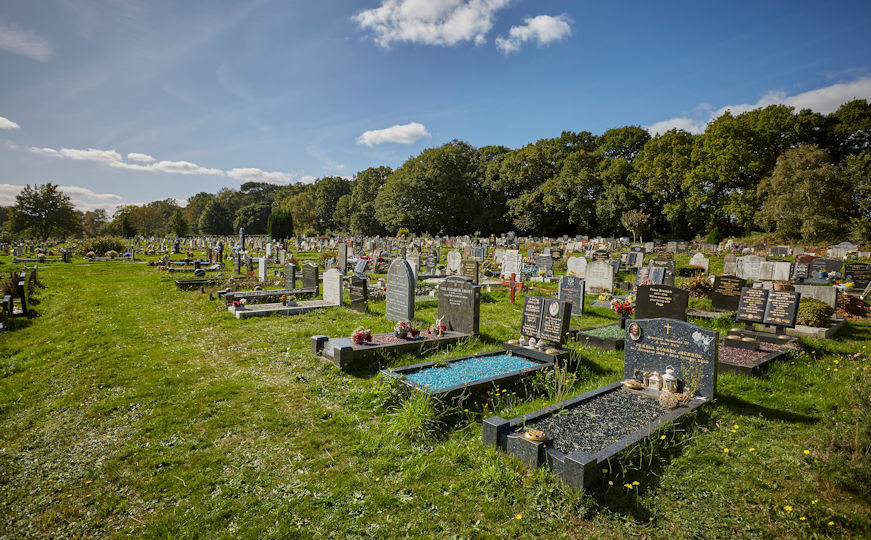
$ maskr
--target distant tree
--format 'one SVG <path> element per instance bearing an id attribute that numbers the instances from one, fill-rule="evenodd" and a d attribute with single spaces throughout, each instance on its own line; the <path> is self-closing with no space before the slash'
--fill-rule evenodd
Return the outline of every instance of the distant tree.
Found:
<path id="1" fill-rule="evenodd" d="M 267 220 L 272 210 L 272 206 L 270 202 L 266 201 L 262 201 L 252 203 L 242 207 L 237 211 L 233 225 L 234 231 L 244 227 L 247 234 L 264 234 L 267 230 Z"/>
<path id="2" fill-rule="evenodd" d="M 648 131 L 640 126 L 627 126 L 619 128 L 614 128 L 606 131 L 596 139 L 597 150 L 600 154 L 609 159 L 622 158 L 628 162 L 632 162 L 637 154 L 642 150 L 647 142 L 651 137 Z"/>
<path id="3" fill-rule="evenodd" d="M 164 220 L 167 223 L 175 211 L 180 208 L 176 200 L 172 198 L 168 198 L 163 200 L 153 201 L 144 206 L 156 209 Z"/>
<path id="4" fill-rule="evenodd" d="M 299 234 L 310 235 L 317 234 L 315 219 L 315 202 L 312 196 L 306 190 L 282 200 L 281 208 L 291 212 L 295 231 Z"/>
<path id="5" fill-rule="evenodd" d="M 634 243 L 636 240 L 636 234 L 640 235 L 642 233 L 649 227 L 649 221 L 650 215 L 638 210 L 630 210 L 622 214 L 620 219 L 621 223 L 626 230 L 632 232 Z"/>
<path id="6" fill-rule="evenodd" d="M 340 196 L 333 213 L 333 221 L 337 231 L 341 231 L 346 233 L 350 231 L 350 227 L 352 204 L 352 195 L 350 193 Z"/>
<path id="7" fill-rule="evenodd" d="M 249 203 L 249 197 L 245 194 L 227 187 L 221 188 L 215 196 L 216 198 L 229 213 L 230 215 L 235 217 L 238 210 L 243 206 Z"/>
<path id="8" fill-rule="evenodd" d="M 160 210 L 154 206 L 145 205 L 135 207 L 130 216 L 130 222 L 136 232 L 145 236 L 163 235 L 168 232 L 168 218 L 165 218 Z"/>
<path id="9" fill-rule="evenodd" d="M 169 221 L 169 230 L 178 237 L 183 237 L 187 235 L 188 227 L 188 223 L 183 210 L 177 207 Z"/>
<path id="10" fill-rule="evenodd" d="M 314 199 L 315 221 L 316 227 L 319 233 L 326 233 L 334 230 L 338 228 L 337 224 L 334 219 L 335 210 L 341 197 L 346 194 L 350 193 L 350 183 L 347 179 L 339 177 L 326 177 L 317 181 L 313 187 L 314 191 L 313 195 Z"/>
<path id="11" fill-rule="evenodd" d="M 294 232 L 293 217 L 292 212 L 275 206 L 269 216 L 267 223 L 267 234 L 269 239 L 283 239 L 292 237 Z"/>
<path id="12" fill-rule="evenodd" d="M 104 233 L 111 235 L 125 237 L 129 237 L 133 235 L 135 231 L 131 223 L 131 216 L 137 207 L 132 205 L 118 206 L 113 214 L 112 220 L 104 227 Z"/>
<path id="13" fill-rule="evenodd" d="M 216 199 L 207 203 L 201 214 L 199 219 L 198 228 L 201 234 L 216 235 L 228 235 L 233 234 L 233 225 L 231 215 L 227 208 Z"/>
<path id="14" fill-rule="evenodd" d="M 779 159 L 771 175 L 763 179 L 758 188 L 759 195 L 764 201 L 755 217 L 755 222 L 760 226 L 794 240 L 818 241 L 835 240 L 844 236 L 849 218 L 850 192 L 848 182 L 841 170 L 832 164 L 828 155 L 814 144 L 787 150 Z"/>
<path id="15" fill-rule="evenodd" d="M 867 244 L 871 239 L 871 150 L 866 150 L 859 154 L 847 156 L 842 167 L 851 191 L 851 204 L 854 209 L 855 216 L 850 223 L 850 240 L 860 244 Z"/>
<path id="16" fill-rule="evenodd" d="M 188 199 L 188 203 L 184 210 L 186 220 L 188 223 L 192 233 L 200 232 L 198 229 L 199 218 L 206 205 L 211 201 L 216 199 L 215 195 L 204 192 L 200 192 Z"/>
<path id="17" fill-rule="evenodd" d="M 827 132 L 830 141 L 832 156 L 835 162 L 839 162 L 848 155 L 858 154 L 867 150 L 871 150 L 871 106 L 865 98 L 845 103 L 830 115 Z"/>
<path id="18" fill-rule="evenodd" d="M 26 233 L 45 241 L 50 235 L 69 235 L 78 233 L 81 229 L 81 223 L 69 197 L 59 190 L 57 185 L 49 183 L 43 185 L 26 185 L 16 197 L 16 205 L 12 208 L 10 221 L 12 234 Z"/>
<path id="19" fill-rule="evenodd" d="M 376 216 L 376 200 L 379 192 L 385 184 L 387 178 L 392 172 L 391 167 L 372 167 L 358 173 L 352 183 L 348 203 L 349 220 L 348 227 L 353 234 L 368 235 L 384 235 L 388 232 L 378 220 Z"/>
<path id="20" fill-rule="evenodd" d="M 99 235 L 108 222 L 108 217 L 106 211 L 103 209 L 94 210 L 85 212 L 82 221 L 83 230 L 86 236 L 94 237 Z"/>

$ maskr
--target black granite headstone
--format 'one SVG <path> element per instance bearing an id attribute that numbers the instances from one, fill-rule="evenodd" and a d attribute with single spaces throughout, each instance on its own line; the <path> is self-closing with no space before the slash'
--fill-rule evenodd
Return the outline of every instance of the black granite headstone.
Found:
<path id="1" fill-rule="evenodd" d="M 611 257 L 610 256 L 609 252 L 605 250 L 596 250 L 592 252 L 592 260 L 607 260 Z"/>
<path id="2" fill-rule="evenodd" d="M 871 264 L 863 263 L 845 263 L 844 268 L 844 282 L 854 282 L 854 289 L 865 289 L 871 281 Z"/>
<path id="3" fill-rule="evenodd" d="M 650 267 L 639 267 L 636 277 L 635 284 L 637 286 L 642 284 L 646 280 L 650 279 Z"/>
<path id="4" fill-rule="evenodd" d="M 752 323 L 762 323 L 764 318 L 767 300 L 769 291 L 761 288 L 756 288 L 744 287 L 742 289 L 736 316 L 737 321 Z"/>
<path id="5" fill-rule="evenodd" d="M 737 311 L 740 300 L 742 288 L 746 286 L 746 281 L 736 276 L 729 275 L 715 276 L 711 298 L 714 309 L 720 310 Z"/>
<path id="6" fill-rule="evenodd" d="M 350 308 L 360 312 L 367 312 L 368 290 L 368 285 L 367 280 L 365 277 L 357 275 L 352 275 L 349 279 Z"/>
<path id="7" fill-rule="evenodd" d="M 841 260 L 835 259 L 815 258 L 812 263 L 812 271 L 836 272 L 840 272 L 842 268 L 843 263 Z"/>
<path id="8" fill-rule="evenodd" d="M 643 285 L 638 287 L 636 295 L 635 317 L 639 319 L 658 318 L 666 318 L 676 320 L 685 321 L 689 295 L 688 291 L 676 287 L 665 285 Z"/>
<path id="9" fill-rule="evenodd" d="M 669 367 L 674 368 L 674 375 L 679 381 L 678 391 L 685 392 L 689 382 L 695 381 L 697 395 L 710 399 L 714 397 L 716 388 L 718 352 L 718 331 L 697 326 L 689 323 L 667 319 L 641 319 L 627 323 L 624 350 L 624 378 L 640 380 L 642 372 L 657 372 L 662 375 Z"/>
<path id="10" fill-rule="evenodd" d="M 774 290 L 769 292 L 763 319 L 763 323 L 769 325 L 791 328 L 795 327 L 799 303 L 801 294 L 795 291 L 778 291 Z"/>
<path id="11" fill-rule="evenodd" d="M 560 278 L 558 292 L 558 298 L 562 301 L 572 302 L 571 314 L 575 316 L 582 316 L 583 314 L 585 299 L 585 281 L 579 277 L 573 276 L 564 276 Z"/>
<path id="12" fill-rule="evenodd" d="M 793 265 L 793 270 L 792 279 L 801 282 L 809 278 L 810 276 L 810 263 L 800 263 L 798 262 Z"/>
<path id="13" fill-rule="evenodd" d="M 549 298 L 545 298 L 544 301 L 540 334 L 540 338 L 561 345 L 564 343 L 569 329 L 572 305 L 567 302 Z"/>
<path id="14" fill-rule="evenodd" d="M 553 271 L 554 259 L 549 255 L 541 255 L 536 258 L 535 263 L 538 273 L 544 272 L 545 277 L 553 277 Z"/>
<path id="15" fill-rule="evenodd" d="M 447 326 L 447 330 L 471 334 L 477 334 L 479 330 L 480 310 L 480 287 L 475 285 L 469 278 L 461 276 L 451 276 L 438 285 L 438 318 L 443 318 L 443 323 Z"/>
<path id="16" fill-rule="evenodd" d="M 525 298 L 521 322 L 521 334 L 525 336 L 537 338 L 540 334 L 542 312 L 545 298 L 528 294 Z"/>

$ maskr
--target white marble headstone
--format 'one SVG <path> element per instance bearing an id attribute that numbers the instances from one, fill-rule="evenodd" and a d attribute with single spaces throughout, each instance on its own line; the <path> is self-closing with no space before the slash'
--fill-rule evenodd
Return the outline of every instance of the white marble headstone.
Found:
<path id="1" fill-rule="evenodd" d="M 774 262 L 773 277 L 774 281 L 789 281 L 790 277 L 792 264 L 788 262 Z"/>
<path id="2" fill-rule="evenodd" d="M 447 272 L 450 274 L 459 274 L 460 268 L 462 257 L 461 253 L 455 250 L 447 253 Z"/>
<path id="3" fill-rule="evenodd" d="M 703 268 L 704 273 L 708 273 L 709 269 L 709 260 L 701 253 L 695 253 L 689 261 L 689 265 Z"/>
<path id="4" fill-rule="evenodd" d="M 261 282 L 265 282 L 267 279 L 267 266 L 268 266 L 266 257 L 259 258 L 258 271 L 258 280 Z"/>
<path id="5" fill-rule="evenodd" d="M 323 298 L 325 303 L 329 305 L 342 305 L 342 276 L 338 269 L 332 268 L 325 271 L 323 275 Z"/>
<path id="6" fill-rule="evenodd" d="M 518 250 L 506 250 L 504 255 L 501 275 L 505 278 L 510 278 L 511 274 L 515 274 L 518 281 L 522 280 L 522 257 Z"/>
<path id="7" fill-rule="evenodd" d="M 587 262 L 585 257 L 570 257 L 567 261 L 567 274 L 571 276 L 575 276 L 583 278 L 586 272 Z"/>
<path id="8" fill-rule="evenodd" d="M 600 261 L 592 261 L 587 264 L 584 277 L 588 290 L 600 289 L 601 290 L 612 291 L 614 284 L 614 274 L 612 265 L 607 261 L 598 260 Z"/>

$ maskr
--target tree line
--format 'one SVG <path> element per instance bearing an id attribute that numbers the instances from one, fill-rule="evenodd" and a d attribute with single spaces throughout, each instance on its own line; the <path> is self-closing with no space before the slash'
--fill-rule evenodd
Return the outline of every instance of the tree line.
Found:
<path id="1" fill-rule="evenodd" d="M 111 218 L 102 210 L 78 213 L 63 232 L 90 235 L 232 234 L 242 227 L 252 234 L 264 234 L 272 213 L 288 215 L 294 234 L 388 235 L 403 227 L 424 234 L 502 233 L 512 230 L 522 234 L 554 236 L 565 234 L 616 235 L 646 231 L 662 237 L 705 237 L 710 241 L 757 231 L 775 232 L 787 240 L 823 241 L 847 238 L 866 243 L 871 234 L 871 107 L 866 100 L 854 100 L 825 115 L 778 104 L 735 115 L 727 112 L 710 122 L 702 135 L 676 129 L 653 137 L 641 126 L 616 127 L 598 135 L 571 131 L 515 149 L 498 146 L 479 147 L 455 140 L 408 158 L 399 168 L 371 167 L 350 178 L 328 176 L 309 184 L 277 185 L 249 182 L 235 189 L 196 193 L 182 209 L 173 199 L 117 208 Z M 33 232 L 20 218 L 22 202 L 0 214 L 9 233 Z"/>

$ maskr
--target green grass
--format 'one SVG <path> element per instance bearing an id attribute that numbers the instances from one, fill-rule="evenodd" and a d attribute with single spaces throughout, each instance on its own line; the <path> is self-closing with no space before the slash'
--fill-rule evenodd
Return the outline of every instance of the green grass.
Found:
<path id="1" fill-rule="evenodd" d="M 854 395 L 871 384 L 868 354 L 853 356 L 871 342 L 871 324 L 849 324 L 835 340 L 810 340 L 759 378 L 721 375 L 716 402 L 676 425 L 669 426 L 612 460 L 600 483 L 585 495 L 572 492 L 548 471 L 530 471 L 504 453 L 481 446 L 481 420 L 493 412 L 508 419 L 551 403 L 560 391 L 558 377 L 544 373 L 507 388 L 493 389 L 447 402 L 405 393 L 378 377 L 376 366 L 345 375 L 310 353 L 310 335 L 344 336 L 360 325 L 382 333 L 393 327 L 383 316 L 384 302 L 372 304 L 366 316 L 341 307 L 295 317 L 231 318 L 222 304 L 196 291 L 178 291 L 171 275 L 135 262 L 40 266 L 40 280 L 48 287 L 36 293 L 38 318 L 15 322 L 16 329 L 0 337 L 0 536 L 271 537 L 624 537 L 859 537 L 871 535 L 868 471 L 868 400 Z M 498 348 L 502 341 L 517 337 L 523 294 L 512 307 L 505 292 L 493 291 L 481 303 L 481 337 L 431 356 L 441 358 Z M 622 378 L 622 353 L 583 348 L 567 395 L 575 395 Z M 589 307 L 583 318 L 573 318 L 573 328 L 616 322 L 610 309 Z M 378 367 L 404 365 L 421 360 L 409 355 L 382 359 Z M 434 305 L 417 311 L 418 327 L 433 322 L 437 310 Z M 556 284 L 535 284 L 534 294 L 554 293 Z M 5 275 L 13 268 L 4 256 L 0 269 Z"/>

